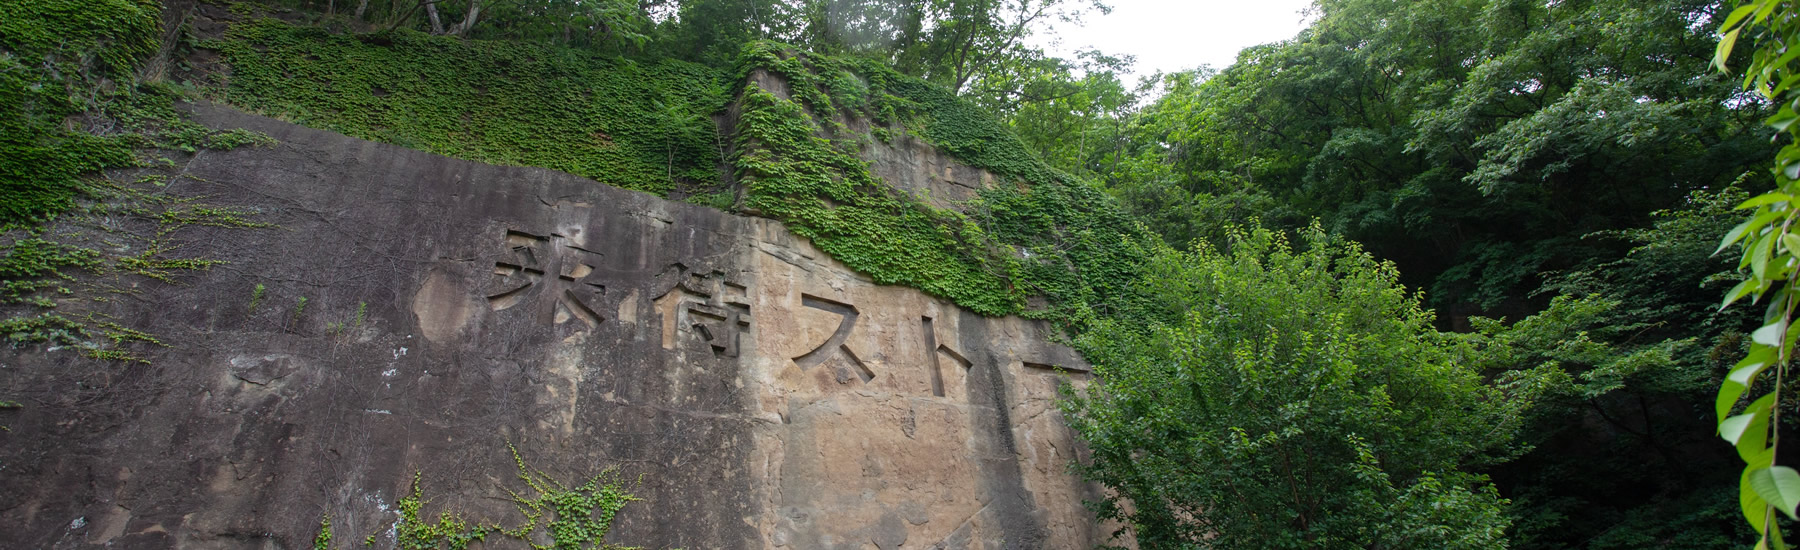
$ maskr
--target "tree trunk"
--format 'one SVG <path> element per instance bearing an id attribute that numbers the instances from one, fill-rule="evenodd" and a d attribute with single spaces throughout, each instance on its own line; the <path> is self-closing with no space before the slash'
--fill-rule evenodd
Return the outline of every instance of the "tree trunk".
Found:
<path id="1" fill-rule="evenodd" d="M 425 6 L 433 34 L 444 34 L 444 29 L 438 12 L 436 8 L 436 4 L 435 0 L 426 0 Z"/>
<path id="2" fill-rule="evenodd" d="M 480 0 L 470 0 L 469 9 L 464 19 L 459 23 L 448 30 L 446 34 L 461 36 L 468 32 L 474 25 L 477 21 L 481 10 Z"/>
<path id="3" fill-rule="evenodd" d="M 353 18 L 356 20 L 361 21 L 368 6 L 370 0 L 360 0 L 359 4 L 354 13 Z"/>

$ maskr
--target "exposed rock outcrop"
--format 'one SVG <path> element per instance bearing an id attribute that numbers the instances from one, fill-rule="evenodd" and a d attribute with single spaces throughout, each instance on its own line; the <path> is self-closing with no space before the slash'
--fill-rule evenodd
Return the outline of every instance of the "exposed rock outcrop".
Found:
<path id="1" fill-rule="evenodd" d="M 1053 404 L 1059 383 L 1085 383 L 1085 365 L 1040 322 L 978 316 L 909 288 L 874 285 L 773 222 L 660 199 L 550 170 L 485 165 L 345 137 L 214 106 L 199 106 L 194 117 L 213 127 L 245 127 L 274 136 L 279 146 L 200 154 L 173 185 L 221 204 L 258 210 L 277 229 L 211 231 L 188 245 L 228 262 L 176 286 L 148 285 L 103 307 L 127 325 L 153 327 L 168 345 L 144 365 L 119 366 L 93 399 L 0 412 L 0 492 L 0 547 L 295 548 L 307 545 L 329 513 L 340 547 L 391 546 L 396 503 L 419 472 L 431 512 L 453 510 L 468 518 L 506 523 L 520 519 L 506 491 L 517 488 L 509 441 L 543 472 L 573 483 L 613 466 L 640 484 L 609 540 L 655 548 L 1087 548 L 1104 535 L 1080 502 L 1096 491 L 1065 470 L 1079 451 Z M 62 386 L 61 370 L 84 360 L 68 350 L 0 351 L 6 385 L 33 395 L 94 390 Z M 885 176 L 960 182 L 980 175 L 905 174 L 915 151 L 877 168 Z"/>

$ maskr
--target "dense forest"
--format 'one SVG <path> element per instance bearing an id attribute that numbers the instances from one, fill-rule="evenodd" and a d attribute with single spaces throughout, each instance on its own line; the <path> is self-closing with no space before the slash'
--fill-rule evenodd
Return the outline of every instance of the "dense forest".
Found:
<path id="1" fill-rule="evenodd" d="M 1093 452 L 1081 473 L 1114 489 L 1094 511 L 1122 523 L 1141 548 L 1740 548 L 1759 537 L 1739 487 L 1744 460 L 1717 433 L 1740 396 L 1717 397 L 1735 363 L 1758 350 L 1758 308 L 1718 306 L 1733 284 L 1770 279 L 1782 305 L 1797 298 L 1761 267 L 1786 244 L 1745 241 L 1745 262 L 1719 241 L 1746 217 L 1738 205 L 1771 189 L 1770 164 L 1790 141 L 1783 44 L 1794 40 L 1791 8 L 1753 13 L 1731 66 L 1762 67 L 1761 92 L 1715 64 L 1722 28 L 1739 4 L 1696 0 L 1320 0 L 1299 36 L 1242 50 L 1234 64 L 1124 81 L 1132 59 L 1097 49 L 1059 58 L 1031 39 L 1108 12 L 1105 0 L 280 0 L 259 3 L 284 19 L 181 48 L 217 50 L 233 65 L 233 81 L 150 85 L 123 100 L 93 92 L 131 78 L 131 67 L 169 58 L 156 44 L 160 5 L 149 0 L 29 1 L 0 6 L 0 225 L 17 232 L 74 208 L 85 195 L 78 175 L 129 162 L 123 147 L 230 147 L 236 138 L 147 123 L 135 138 L 72 132 L 60 121 L 80 113 L 132 122 L 181 94 L 209 97 L 353 135 L 487 161 L 545 166 L 660 195 L 782 219 L 879 282 L 917 286 L 988 314 L 1025 313 L 1062 320 L 1105 384 L 1067 397 L 1062 409 Z M 820 122 L 836 107 L 891 119 L 974 164 L 1041 190 L 987 195 L 966 219 L 859 194 L 866 168 L 806 142 L 831 125 L 782 126 L 804 114 L 772 102 L 753 134 L 825 167 L 797 175 L 765 158 L 724 158 L 711 117 L 731 102 L 746 63 L 806 61 L 789 76 Z M 417 72 L 402 89 L 371 88 L 412 103 L 397 111 L 365 110 L 281 81 L 311 75 L 338 83 L 373 81 L 400 64 Z M 566 144 L 583 120 L 647 120 L 601 158 Z M 94 38 L 79 44 L 10 22 L 79 9 L 115 18 L 61 34 Z M 436 123 L 445 101 L 477 105 L 494 124 L 478 133 Z M 472 91 L 466 83 L 528 65 L 545 76 L 514 88 Z M 964 249 L 1008 247 L 1056 262 L 998 261 Z M 23 62 L 71 49 L 77 72 Z M 1762 430 L 1780 436 L 1784 401 L 1762 406 Z M 0 274 L 19 281 L 73 265 L 53 261 Z M 306 65 L 325 50 L 365 60 L 357 66 Z M 571 81 L 611 92 L 620 101 L 583 103 Z M 41 241 L 16 240 L 7 258 L 46 257 Z M 737 196 L 714 180 L 722 164 L 752 189 Z M 872 252 L 860 226 L 901 238 Z"/>

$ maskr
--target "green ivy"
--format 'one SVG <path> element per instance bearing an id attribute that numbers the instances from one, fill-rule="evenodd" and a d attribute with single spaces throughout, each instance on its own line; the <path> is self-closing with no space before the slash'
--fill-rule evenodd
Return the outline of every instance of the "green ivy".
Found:
<path id="1" fill-rule="evenodd" d="M 395 528 L 396 546 L 403 550 L 466 550 L 471 543 L 486 540 L 488 535 L 496 533 L 522 541 L 539 550 L 641 550 L 604 542 L 618 511 L 630 502 L 640 500 L 625 489 L 624 483 L 612 469 L 602 472 L 581 486 L 570 488 L 542 472 L 531 469 L 522 458 L 516 448 L 508 444 L 519 471 L 518 476 L 532 492 L 529 497 L 509 490 L 512 500 L 528 521 L 518 527 L 509 529 L 495 524 L 485 525 L 473 523 L 449 512 L 441 512 L 435 521 L 427 521 L 423 512 L 426 503 L 421 490 L 421 474 L 415 474 L 409 495 L 397 502 L 401 517 Z M 329 537 L 329 528 L 326 522 L 321 536 Z M 536 540 L 549 540 L 550 544 L 537 544 Z"/>
<path id="2" fill-rule="evenodd" d="M 425 503 L 420 486 L 422 473 L 415 473 L 410 494 L 397 503 L 401 518 L 395 527 L 396 547 L 402 550 L 436 550 L 443 548 L 450 550 L 465 550 L 471 542 L 484 540 L 487 534 L 498 528 L 473 525 L 449 512 L 441 512 L 435 523 L 424 520 L 422 510 Z"/>
<path id="3" fill-rule="evenodd" d="M 522 540 L 531 541 L 533 532 L 541 528 L 547 531 L 551 545 L 530 544 L 535 550 L 580 550 L 586 548 L 598 548 L 612 550 L 637 550 L 606 543 L 602 540 L 609 532 L 618 511 L 630 502 L 641 500 L 625 490 L 615 470 L 606 470 L 579 487 L 571 489 L 542 472 L 530 469 L 513 446 L 508 444 L 519 470 L 518 477 L 530 487 L 536 496 L 528 498 L 513 492 L 512 497 L 519 510 L 528 520 L 522 527 L 502 532 Z"/>
<path id="4" fill-rule="evenodd" d="M 993 116 L 938 86 L 896 72 L 876 62 L 794 53 L 790 46 L 763 42 L 746 46 L 737 71 L 738 83 L 754 69 L 766 70 L 789 81 L 793 101 L 749 83 L 737 92 L 736 152 L 725 160 L 743 187 L 736 194 L 722 191 L 717 172 L 723 143 L 711 120 L 728 106 L 724 72 L 677 61 L 637 62 L 564 48 L 435 36 L 405 30 L 351 34 L 257 18 L 232 25 L 223 39 L 201 45 L 221 50 L 232 69 L 209 87 L 218 99 L 315 127 L 482 162 L 548 167 L 663 196 L 677 190 L 695 202 L 778 219 L 836 259 L 882 284 L 909 285 L 986 315 L 1022 314 L 1079 324 L 1098 315 L 1127 315 L 1142 308 L 1128 283 L 1143 262 L 1142 248 L 1125 243 L 1149 238 L 1101 189 L 1043 164 Z M 1003 181 L 955 211 L 935 208 L 874 178 L 860 152 L 872 138 L 849 130 L 846 120 L 870 119 L 886 141 L 897 131 L 909 132 Z"/>
<path id="5" fill-rule="evenodd" d="M 159 24 L 157 3 L 122 0 L 23 0 L 0 3 L 0 230 L 34 225 L 70 208 L 83 189 L 82 175 L 101 169 L 135 164 L 130 135 L 101 136 L 65 128 L 65 121 L 96 107 L 110 94 L 100 91 L 105 83 L 129 80 L 136 63 L 156 51 Z"/>
<path id="6" fill-rule="evenodd" d="M 294 26 L 269 18 L 233 24 L 224 39 L 201 44 L 222 51 L 231 68 L 208 92 L 233 105 L 348 135 L 487 163 L 553 168 L 620 187 L 666 195 L 671 191 L 716 186 L 720 143 L 711 115 L 721 110 L 726 100 L 720 71 L 679 61 L 636 62 L 567 48 L 495 41 L 470 41 L 401 29 L 367 34 L 334 34 L 320 27 Z"/>
<path id="7" fill-rule="evenodd" d="M 0 304 L 14 304 L 27 303 L 43 307 L 53 307 L 53 301 L 37 292 L 46 290 L 65 295 L 73 292 L 66 284 L 75 278 L 63 271 L 72 268 L 96 271 L 102 268 L 101 254 L 91 249 L 69 246 L 37 238 L 27 238 L 15 242 L 0 255 Z"/>
<path id="8" fill-rule="evenodd" d="M 152 334 L 121 325 L 94 311 L 44 311 L 68 302 L 82 287 L 129 293 L 129 288 L 77 285 L 76 269 L 97 276 L 131 273 L 172 283 L 174 270 L 202 270 L 218 262 L 212 260 L 176 257 L 174 232 L 185 226 L 262 227 L 245 212 L 219 208 L 160 192 L 176 163 L 162 154 L 273 143 L 266 135 L 242 130 L 215 131 L 192 122 L 175 108 L 181 94 L 171 86 L 140 82 L 136 68 L 156 53 L 161 43 L 161 4 L 154 0 L 19 0 L 0 4 L 0 307 L 5 307 L 0 333 L 11 346 L 42 344 L 74 347 L 90 359 L 140 361 L 145 359 L 117 346 L 131 341 L 162 345 Z M 96 219 L 152 221 L 156 234 L 148 236 L 117 232 L 116 226 L 90 223 Z M 130 184 L 98 178 L 100 169 L 140 167 L 145 175 Z M 130 256 L 73 242 L 105 232 L 106 250 L 136 249 Z M 138 241 L 119 247 L 118 239 Z M 105 302 L 105 294 L 87 297 Z"/>
<path id="9" fill-rule="evenodd" d="M 781 220 L 833 257 L 881 283 L 913 286 L 986 315 L 1021 314 L 1054 318 L 1077 325 L 1097 315 L 1132 316 L 1143 309 L 1130 284 L 1144 261 L 1143 247 L 1129 245 L 1150 238 L 1102 190 L 1043 164 L 994 117 L 941 87 L 902 75 L 875 62 L 796 53 L 790 46 L 766 42 L 749 44 L 740 63 L 740 74 L 764 69 L 788 81 L 792 101 L 750 82 L 741 93 L 737 155 L 731 160 L 745 186 L 744 209 Z M 864 116 L 886 135 L 896 124 L 974 167 L 990 171 L 1004 180 L 963 206 L 966 213 L 935 209 L 888 187 L 872 175 L 858 148 L 862 142 L 841 120 Z M 1031 307 L 1031 297 L 1049 298 L 1048 307 Z"/>
<path id="10" fill-rule="evenodd" d="M 329 516 L 324 514 L 321 518 L 320 528 L 313 541 L 313 550 L 330 550 L 332 538 L 333 539 Z"/>

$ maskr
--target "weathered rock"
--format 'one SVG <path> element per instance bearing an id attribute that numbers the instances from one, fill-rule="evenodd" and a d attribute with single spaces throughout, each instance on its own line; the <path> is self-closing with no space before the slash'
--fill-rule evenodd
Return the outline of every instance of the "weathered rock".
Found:
<path id="1" fill-rule="evenodd" d="M 171 186 L 217 204 L 256 209 L 279 229 L 203 229 L 187 238 L 192 253 L 230 261 L 175 286 L 151 285 L 106 307 L 125 325 L 151 328 L 169 344 L 146 365 L 112 365 L 74 385 L 74 372 L 94 373 L 94 362 L 64 350 L 11 350 L 0 356 L 0 387 L 16 390 L 29 406 L 0 413 L 0 488 L 0 548 L 296 548 L 310 545 L 322 514 L 330 514 L 338 547 L 392 546 L 395 505 L 420 474 L 428 508 L 507 525 L 522 521 L 506 491 L 521 489 L 509 442 L 536 468 L 570 483 L 618 467 L 643 500 L 624 509 L 610 540 L 656 548 L 1086 548 L 1102 535 L 1080 503 L 1096 490 L 1066 473 L 1077 446 L 1053 405 L 1057 384 L 1084 378 L 1082 362 L 1037 322 L 979 317 L 912 289 L 873 285 L 773 222 L 667 201 L 548 170 L 484 165 L 349 138 L 212 106 L 200 106 L 196 118 L 215 127 L 244 127 L 271 134 L 280 146 L 202 153 Z"/>

